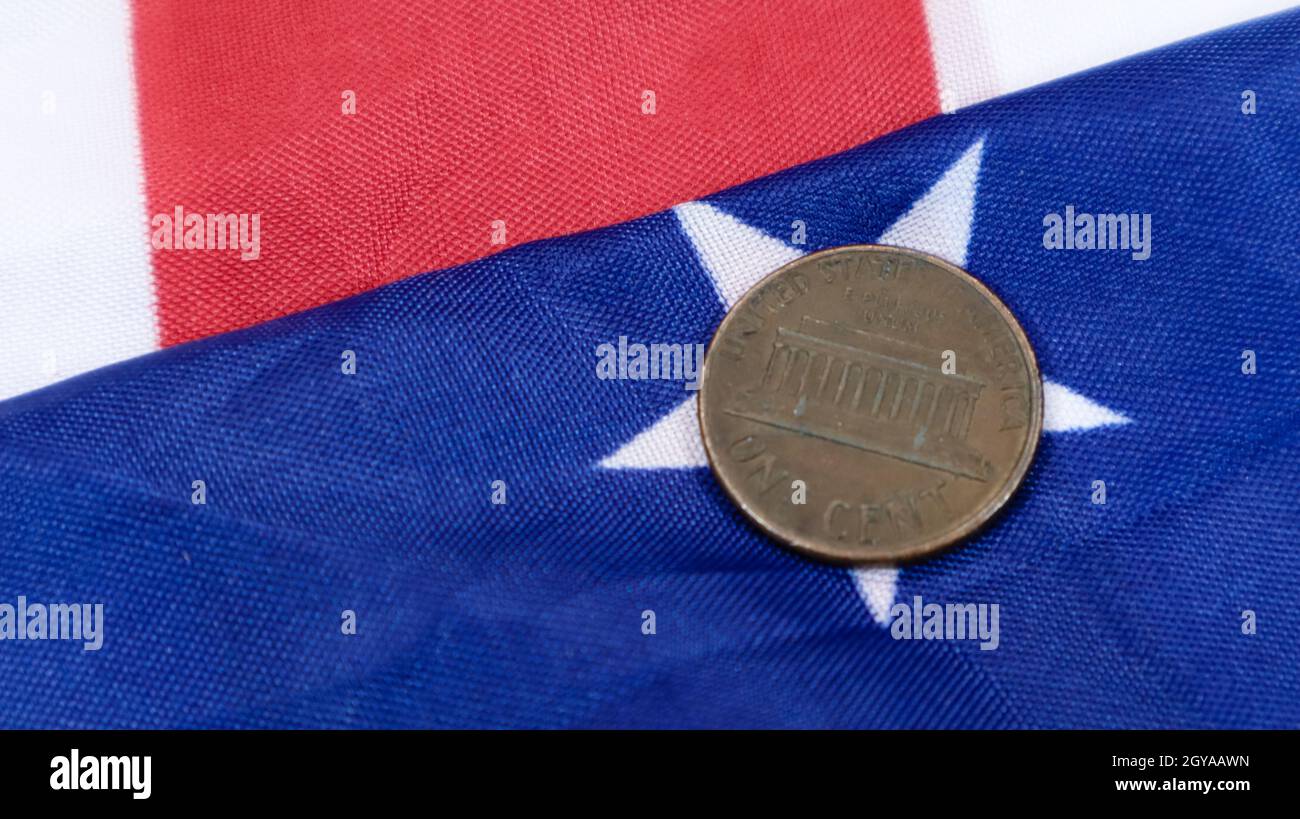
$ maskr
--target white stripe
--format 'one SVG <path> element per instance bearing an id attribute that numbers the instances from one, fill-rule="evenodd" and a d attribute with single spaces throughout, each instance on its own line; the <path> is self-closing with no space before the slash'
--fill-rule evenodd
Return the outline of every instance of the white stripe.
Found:
<path id="1" fill-rule="evenodd" d="M 997 96 L 999 92 L 996 68 L 988 51 L 988 39 L 982 31 L 977 5 L 969 0 L 926 0 L 925 9 L 941 112 L 948 113 L 976 102 Z"/>
<path id="2" fill-rule="evenodd" d="M 1295 6 L 1295 0 L 1089 0 L 1085 3 L 1060 0 L 926 0 L 925 6 L 941 106 L 945 112 L 1019 90 L 1190 37 Z"/>
<path id="3" fill-rule="evenodd" d="M 0 219 L 0 400 L 90 369 L 152 351 L 158 347 L 140 144 L 136 113 L 129 4 L 120 0 L 15 2 L 0 5 Z"/>

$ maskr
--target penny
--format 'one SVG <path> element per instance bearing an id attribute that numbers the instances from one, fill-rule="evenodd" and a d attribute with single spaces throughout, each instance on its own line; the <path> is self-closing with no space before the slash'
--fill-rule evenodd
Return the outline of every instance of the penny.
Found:
<path id="1" fill-rule="evenodd" d="M 890 563 L 926 557 L 969 536 L 997 512 L 1019 486 L 1033 458 L 1042 427 L 1043 391 L 1035 356 L 1020 325 L 996 296 L 968 273 L 934 256 L 895 247 L 860 245 L 830 249 L 798 259 L 763 279 L 739 300 L 718 328 L 705 359 L 699 395 L 699 420 L 708 459 L 721 486 L 748 518 L 771 536 L 807 556 L 842 563 Z"/>

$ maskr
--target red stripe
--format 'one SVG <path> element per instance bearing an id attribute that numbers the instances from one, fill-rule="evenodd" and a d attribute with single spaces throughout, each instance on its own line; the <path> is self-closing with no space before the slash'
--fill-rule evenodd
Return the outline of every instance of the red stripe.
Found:
<path id="1" fill-rule="evenodd" d="M 136 61 L 149 212 L 261 213 L 261 256 L 254 262 L 222 250 L 154 251 L 162 342 L 172 344 L 262 321 L 352 294 L 392 280 L 490 254 L 492 220 L 505 220 L 510 245 L 627 220 L 808 160 L 834 153 L 939 111 L 924 17 L 919 0 L 753 4 L 728 12 L 697 0 L 665 0 L 621 5 L 549 0 L 497 4 L 443 0 L 425 7 L 402 1 L 201 3 L 153 0 L 136 4 Z M 341 94 L 356 91 L 357 114 L 343 115 Z M 643 90 L 656 93 L 657 113 L 642 114 Z"/>

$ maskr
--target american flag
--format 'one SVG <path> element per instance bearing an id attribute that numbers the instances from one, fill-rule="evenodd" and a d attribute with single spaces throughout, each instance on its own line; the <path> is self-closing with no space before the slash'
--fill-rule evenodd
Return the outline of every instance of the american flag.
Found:
<path id="1" fill-rule="evenodd" d="M 690 2 L 108 2 L 4 3 L 0 12 L 0 605 L 2 727 L 1294 727 L 1300 719 L 1300 236 L 1295 192 L 1300 186 L 1300 15 L 1283 2 L 1047 2 L 956 0 L 731 4 Z M 923 563 L 849 571 L 795 557 L 750 527 L 717 486 L 701 449 L 693 393 L 678 380 L 597 377 L 602 344 L 706 344 L 727 310 L 755 281 L 807 252 L 864 241 L 921 249 L 964 267 L 995 291 L 1023 324 L 1045 375 L 1045 433 L 1026 483 L 994 524 L 955 550 Z M 898 638 L 897 607 L 973 600 L 1000 606 L 999 644 Z M 18 638 L 33 604 L 102 604 L 101 646 Z M 1134 248 L 1106 248 L 1079 225 L 1122 214 Z"/>

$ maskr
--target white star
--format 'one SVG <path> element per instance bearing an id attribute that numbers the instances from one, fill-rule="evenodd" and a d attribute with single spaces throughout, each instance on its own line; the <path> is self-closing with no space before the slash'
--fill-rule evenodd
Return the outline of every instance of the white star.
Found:
<path id="1" fill-rule="evenodd" d="M 1128 424 L 1130 419 L 1062 385 L 1044 380 L 1044 430 L 1050 432 L 1065 432 L 1085 430 L 1106 426 Z"/>
<path id="2" fill-rule="evenodd" d="M 760 279 L 803 254 L 800 250 L 704 202 L 689 202 L 673 209 L 709 275 L 725 308 L 729 309 Z M 976 191 L 983 150 L 982 138 L 969 147 L 919 200 L 879 237 L 878 243 L 911 248 L 938 256 L 964 268 L 974 215 Z M 680 469 L 708 467 L 700 437 L 695 399 L 693 395 L 599 463 L 608 469 Z M 1044 379 L 1044 432 L 1070 432 L 1128 423 L 1129 419 L 1066 387 Z M 887 626 L 900 570 L 896 566 L 852 570 L 855 587 L 876 622 Z"/>

